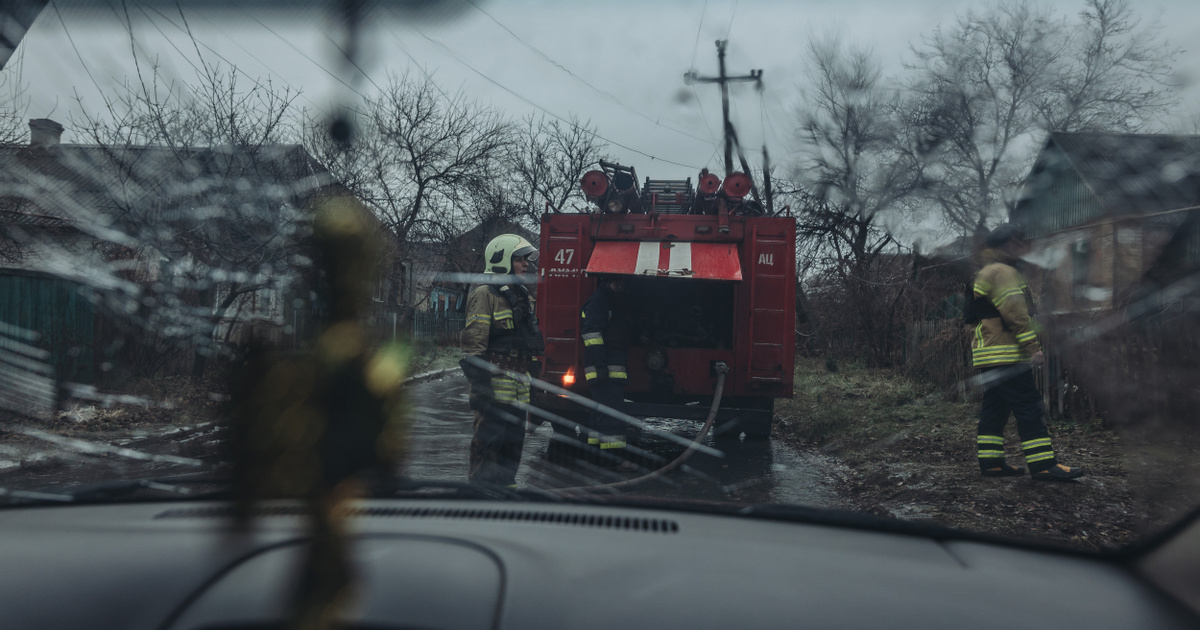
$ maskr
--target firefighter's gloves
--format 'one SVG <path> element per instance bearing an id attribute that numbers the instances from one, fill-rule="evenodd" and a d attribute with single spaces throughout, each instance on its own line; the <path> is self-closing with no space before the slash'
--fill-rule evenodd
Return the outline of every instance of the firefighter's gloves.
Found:
<path id="1" fill-rule="evenodd" d="M 495 397 L 491 385 L 491 373 L 477 363 L 481 360 L 476 357 L 464 357 L 459 363 L 464 375 L 470 383 L 469 408 L 475 411 L 482 411 L 490 407 Z"/>

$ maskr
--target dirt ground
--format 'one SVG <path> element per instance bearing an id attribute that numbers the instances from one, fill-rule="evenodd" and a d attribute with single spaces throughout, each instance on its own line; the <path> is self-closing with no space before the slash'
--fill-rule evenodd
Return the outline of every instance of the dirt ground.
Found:
<path id="1" fill-rule="evenodd" d="M 93 444 L 133 449 L 146 454 L 184 457 L 217 467 L 227 455 L 223 441 L 227 440 L 230 397 L 236 378 L 234 371 L 216 369 L 198 383 L 186 376 L 161 376 L 133 381 L 116 392 L 107 392 L 109 400 L 69 399 L 58 412 L 35 420 L 0 410 L 0 488 L 27 489 L 94 482 L 109 479 L 190 472 L 188 468 L 130 459 L 111 454 L 87 452 L 87 445 L 64 448 L 25 429 Z M 417 344 L 410 372 L 418 374 L 456 366 L 461 354 L 456 348 L 444 348 L 429 344 Z"/>
<path id="2" fill-rule="evenodd" d="M 1091 550 L 1115 549 L 1142 539 L 1200 506 L 1200 442 L 1196 435 L 1119 431 L 1101 419 L 1082 422 L 1051 421 L 1050 429 L 1056 451 L 1065 464 L 1086 467 L 1090 474 L 1075 483 L 1034 482 L 1027 477 L 985 478 L 978 474 L 975 451 L 976 402 L 957 401 L 899 372 L 844 364 L 838 372 L 828 372 L 822 359 L 803 359 L 797 364 L 795 398 L 778 403 L 774 437 L 798 448 L 816 450 L 832 460 L 828 469 L 845 501 L 853 508 L 888 517 L 924 521 L 976 531 Z M 181 376 L 140 382 L 127 393 L 156 404 L 98 405 L 79 400 L 39 426 L 61 436 L 138 449 L 147 452 L 216 461 L 228 410 L 228 377 L 195 384 Z M 0 485 L 13 485 L 28 473 L 20 487 L 41 487 L 97 472 L 119 476 L 117 457 L 70 455 L 37 438 L 0 429 Z M 417 372 L 456 364 L 455 351 L 421 352 Z M 1009 463 L 1023 466 L 1013 422 L 1007 429 Z"/>
<path id="3" fill-rule="evenodd" d="M 964 529 L 1091 550 L 1116 549 L 1143 538 L 1187 513 L 1200 502 L 1194 483 L 1183 482 L 1200 477 L 1200 458 L 1195 450 L 1177 442 L 1158 444 L 1113 430 L 1102 420 L 1048 423 L 1056 452 L 1063 464 L 1086 467 L 1090 474 L 1075 482 L 1034 482 L 1028 477 L 986 478 L 979 475 L 974 448 L 978 403 L 947 400 L 945 395 L 893 371 L 846 366 L 834 374 L 826 370 L 824 360 L 802 359 L 797 365 L 795 398 L 777 405 L 776 436 L 798 446 L 813 447 L 832 456 L 849 471 L 839 482 L 845 497 L 859 509 L 883 516 L 926 521 Z M 1014 421 L 1006 431 L 1008 463 L 1022 467 Z"/>

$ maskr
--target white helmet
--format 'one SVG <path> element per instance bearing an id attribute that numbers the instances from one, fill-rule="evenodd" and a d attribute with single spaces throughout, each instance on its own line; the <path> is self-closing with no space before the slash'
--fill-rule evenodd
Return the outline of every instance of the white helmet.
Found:
<path id="1" fill-rule="evenodd" d="M 538 253 L 531 243 L 519 235 L 511 234 L 503 234 L 492 239 L 486 247 L 484 252 L 485 262 L 484 274 L 505 274 L 512 273 L 511 261 L 514 256 L 525 258 L 532 262 L 536 262 Z"/>

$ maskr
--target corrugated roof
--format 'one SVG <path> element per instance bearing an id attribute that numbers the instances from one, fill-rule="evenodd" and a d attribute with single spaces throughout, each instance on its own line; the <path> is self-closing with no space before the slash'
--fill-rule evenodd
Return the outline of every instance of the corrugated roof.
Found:
<path id="1" fill-rule="evenodd" d="M 1083 133 L 1055 132 L 1051 134 L 1045 154 L 1057 149 L 1100 201 L 1106 212 L 1114 215 L 1147 214 L 1200 205 L 1200 136 L 1192 135 Z"/>

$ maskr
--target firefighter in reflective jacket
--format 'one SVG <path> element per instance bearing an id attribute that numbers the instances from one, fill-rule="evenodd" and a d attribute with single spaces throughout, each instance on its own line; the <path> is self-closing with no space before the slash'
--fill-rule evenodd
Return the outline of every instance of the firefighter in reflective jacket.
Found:
<path id="1" fill-rule="evenodd" d="M 470 482 L 513 486 L 523 446 L 526 413 L 518 407 L 530 403 L 529 384 L 517 380 L 495 369 L 538 377 L 541 368 L 535 357 L 544 354 L 544 343 L 536 321 L 534 300 L 518 277 L 530 271 L 537 252 L 529 242 L 517 235 L 505 234 L 493 239 L 485 249 L 485 274 L 495 276 L 495 283 L 484 284 L 473 289 L 467 299 L 466 325 L 460 336 L 460 344 L 465 356 L 460 365 L 471 384 L 470 407 L 475 413 L 468 476 Z"/>
<path id="2" fill-rule="evenodd" d="M 1016 418 L 1023 453 L 1032 478 L 1039 480 L 1066 480 L 1083 476 L 1084 470 L 1079 467 L 1068 467 L 1057 462 L 1044 418 L 1044 404 L 1035 384 L 1030 364 L 1039 365 L 1045 362 L 1034 321 L 1031 294 L 1015 264 L 1030 249 L 1019 226 L 1005 224 L 995 229 L 986 239 L 987 248 L 980 254 L 984 265 L 974 278 L 964 321 L 972 326 L 972 365 L 980 370 L 985 390 L 981 407 L 977 438 L 978 460 L 983 476 L 1010 476 L 1022 474 L 1024 470 L 1007 465 L 1005 460 L 1003 431 L 1011 412 Z"/>
<path id="3" fill-rule="evenodd" d="M 615 408 L 623 401 L 623 389 L 628 380 L 627 365 L 627 352 L 630 345 L 632 323 L 624 300 L 625 280 L 619 277 L 601 278 L 598 288 L 583 305 L 581 329 L 584 346 L 584 375 L 593 399 L 603 405 Z M 626 428 L 623 421 L 599 410 L 592 410 L 587 429 L 587 443 L 601 452 L 600 463 L 614 464 L 623 469 L 633 469 L 635 465 L 619 457 L 611 457 L 626 448 Z"/>

